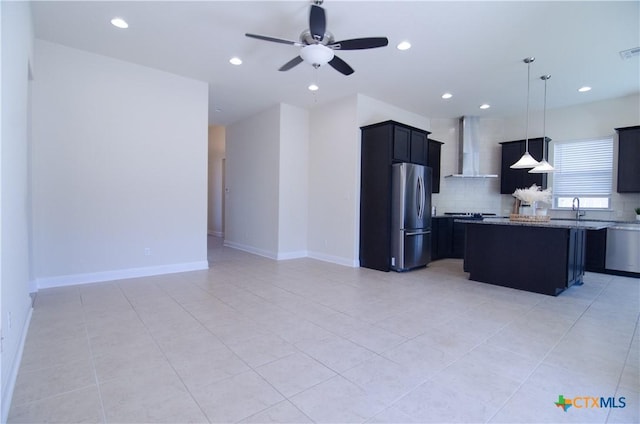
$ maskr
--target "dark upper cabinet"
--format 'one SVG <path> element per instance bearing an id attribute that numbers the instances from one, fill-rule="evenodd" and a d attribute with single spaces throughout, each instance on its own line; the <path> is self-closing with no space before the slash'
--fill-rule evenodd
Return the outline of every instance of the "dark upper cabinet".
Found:
<path id="1" fill-rule="evenodd" d="M 361 173 L 360 196 L 360 229 L 359 252 L 360 266 L 375 269 L 386 271 L 390 270 L 391 194 L 391 165 L 395 162 L 409 162 L 426 165 L 428 158 L 427 139 L 429 132 L 391 121 L 361 127 Z"/>
<path id="2" fill-rule="evenodd" d="M 393 125 L 393 138 L 389 140 L 392 143 L 393 153 L 392 159 L 395 161 L 404 162 L 411 162 L 411 129 L 401 126 Z"/>
<path id="3" fill-rule="evenodd" d="M 440 184 L 441 168 L 440 164 L 441 160 L 441 147 L 444 143 L 428 138 L 428 166 L 432 168 L 432 193 L 440 193 Z"/>
<path id="4" fill-rule="evenodd" d="M 634 127 L 617 128 L 618 136 L 618 164 L 617 187 L 617 192 L 622 193 L 635 193 L 640 192 L 640 126 L 632 126 Z"/>
<path id="5" fill-rule="evenodd" d="M 545 189 L 547 188 L 547 174 L 532 174 L 528 173 L 529 169 L 513 169 L 509 167 L 514 163 L 517 162 L 525 151 L 525 140 L 504 142 L 500 143 L 502 147 L 501 174 L 500 173 L 501 183 L 500 194 L 512 194 L 516 189 L 529 187 L 534 184 Z M 529 153 L 537 160 L 541 160 L 543 155 L 543 138 L 537 138 L 529 139 Z M 547 148 L 550 139 L 546 138 Z"/>
<path id="6" fill-rule="evenodd" d="M 363 132 L 368 127 L 382 126 L 388 128 L 390 135 L 386 142 L 391 144 L 392 154 L 391 158 L 393 162 L 406 162 L 424 165 L 428 165 L 428 147 L 427 140 L 429 132 L 392 121 L 385 122 L 366 127 L 363 127 Z"/>
<path id="7" fill-rule="evenodd" d="M 411 130 L 411 147 L 410 162 L 422 165 L 428 166 L 428 133 L 423 131 Z"/>

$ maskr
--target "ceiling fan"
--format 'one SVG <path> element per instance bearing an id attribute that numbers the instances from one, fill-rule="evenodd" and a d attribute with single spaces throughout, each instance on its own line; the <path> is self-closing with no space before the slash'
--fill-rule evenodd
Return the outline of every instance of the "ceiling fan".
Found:
<path id="1" fill-rule="evenodd" d="M 325 10 L 320 6 L 324 0 L 314 0 L 310 10 L 309 19 L 309 28 L 301 33 L 298 41 L 292 41 L 266 36 L 246 33 L 246 37 L 301 47 L 300 54 L 279 68 L 279 71 L 287 71 L 304 61 L 317 68 L 328 63 L 332 67 L 344 75 L 351 75 L 355 71 L 344 61 L 334 54 L 334 50 L 357 50 L 383 47 L 388 45 L 388 39 L 384 37 L 374 37 L 351 39 L 339 41 L 335 41 L 334 36 L 326 30 L 326 19 Z"/>

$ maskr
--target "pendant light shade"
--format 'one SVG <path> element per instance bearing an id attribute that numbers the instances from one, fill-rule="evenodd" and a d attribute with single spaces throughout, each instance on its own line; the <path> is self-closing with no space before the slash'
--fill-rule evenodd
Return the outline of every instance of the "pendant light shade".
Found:
<path id="1" fill-rule="evenodd" d="M 525 152 L 521 158 L 517 162 L 510 166 L 510 168 L 515 169 L 523 169 L 537 167 L 540 163 L 536 159 L 532 157 L 528 151 L 528 137 L 529 115 L 529 106 L 530 84 L 530 69 L 531 63 L 536 59 L 533 57 L 528 57 L 523 60 L 527 65 L 528 72 L 527 73 L 527 96 L 526 119 L 525 142 Z"/>
<path id="2" fill-rule="evenodd" d="M 533 158 L 527 150 L 523 155 L 517 162 L 510 166 L 510 168 L 515 169 L 523 169 L 536 167 L 537 166 L 541 163 L 534 158 Z"/>
<path id="3" fill-rule="evenodd" d="M 552 165 L 547 162 L 545 158 L 546 154 L 545 155 L 547 145 L 546 140 L 546 109 L 547 87 L 547 80 L 551 78 L 551 75 L 544 75 L 539 78 L 544 81 L 545 85 L 544 98 L 543 121 L 543 157 L 539 165 L 527 172 L 532 173 L 550 173 L 555 171 L 555 169 Z"/>
<path id="4" fill-rule="evenodd" d="M 538 163 L 540 164 L 527 172 L 529 173 L 550 173 L 555 171 L 555 168 L 544 159 L 543 159 Z"/>

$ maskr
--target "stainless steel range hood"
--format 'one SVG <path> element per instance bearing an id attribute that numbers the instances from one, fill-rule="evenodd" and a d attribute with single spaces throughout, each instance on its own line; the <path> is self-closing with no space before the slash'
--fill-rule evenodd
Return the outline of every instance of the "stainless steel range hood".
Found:
<path id="1" fill-rule="evenodd" d="M 479 154 L 480 150 L 479 121 L 479 117 L 460 117 L 459 132 L 458 159 L 458 174 L 448 175 L 444 178 L 450 177 L 455 178 L 498 178 L 497 174 L 480 174 L 479 168 L 480 158 Z"/>

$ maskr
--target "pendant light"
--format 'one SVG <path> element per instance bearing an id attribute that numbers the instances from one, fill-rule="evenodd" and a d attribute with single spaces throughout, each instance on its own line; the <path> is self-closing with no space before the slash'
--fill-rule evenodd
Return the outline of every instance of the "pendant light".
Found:
<path id="1" fill-rule="evenodd" d="M 529 105 L 530 83 L 530 64 L 536 59 L 533 57 L 529 57 L 522 60 L 527 64 L 528 68 L 527 76 L 527 97 L 526 120 L 525 143 L 525 152 L 521 158 L 517 162 L 510 166 L 510 168 L 515 169 L 521 169 L 532 168 L 539 165 L 539 162 L 530 155 L 528 151 L 528 137 L 529 115 Z"/>
<path id="2" fill-rule="evenodd" d="M 541 161 L 539 165 L 532 169 L 527 172 L 532 173 L 550 173 L 555 171 L 554 167 L 545 160 L 547 143 L 546 142 L 546 109 L 547 87 L 547 80 L 551 78 L 551 75 L 544 75 L 539 78 L 544 81 L 545 86 L 544 95 L 543 123 L 543 156 Z"/>

